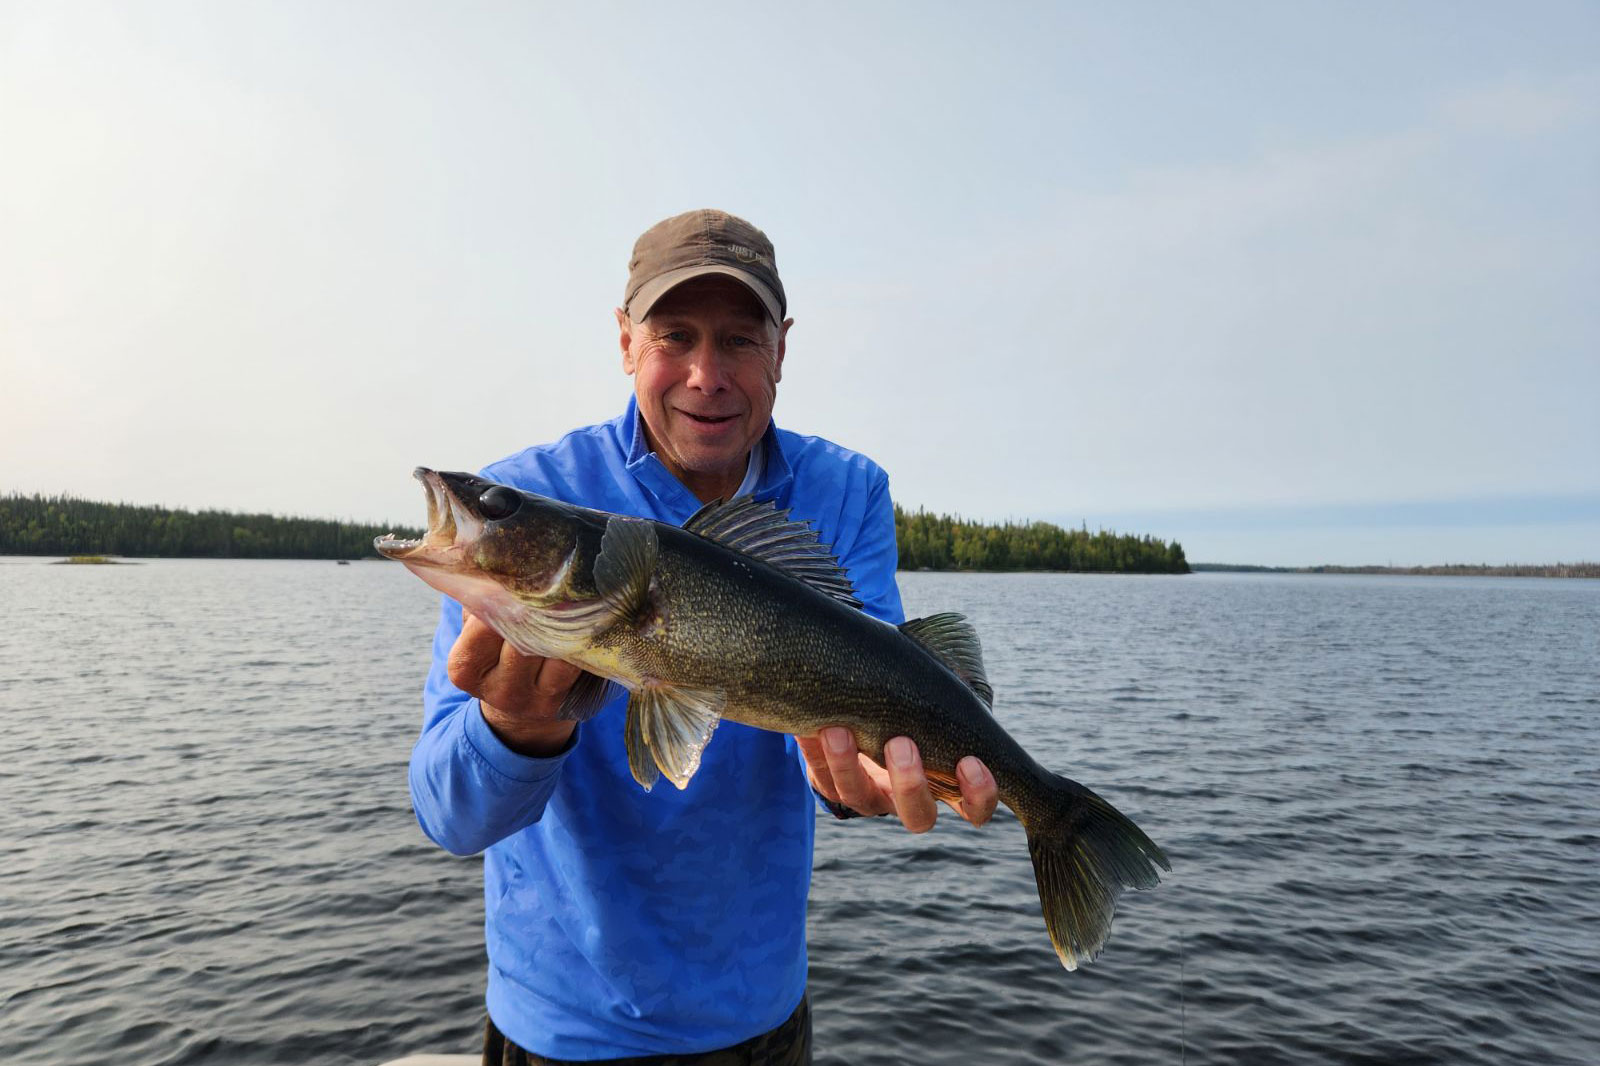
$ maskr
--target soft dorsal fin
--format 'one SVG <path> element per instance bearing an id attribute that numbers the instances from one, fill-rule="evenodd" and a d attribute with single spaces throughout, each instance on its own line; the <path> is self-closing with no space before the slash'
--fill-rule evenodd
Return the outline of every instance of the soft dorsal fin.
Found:
<path id="1" fill-rule="evenodd" d="M 974 691 L 986 705 L 992 708 L 993 692 L 985 676 L 980 644 L 975 631 L 960 613 L 946 612 L 908 621 L 898 627 L 952 671 Z"/>
<path id="2" fill-rule="evenodd" d="M 862 606 L 847 575 L 827 546 L 821 543 L 815 530 L 805 523 L 788 520 L 788 510 L 779 510 L 774 502 L 757 501 L 751 496 L 741 496 L 727 502 L 717 500 L 704 506 L 685 523 L 684 529 L 733 550 L 765 562 L 841 602 L 858 609 Z"/>

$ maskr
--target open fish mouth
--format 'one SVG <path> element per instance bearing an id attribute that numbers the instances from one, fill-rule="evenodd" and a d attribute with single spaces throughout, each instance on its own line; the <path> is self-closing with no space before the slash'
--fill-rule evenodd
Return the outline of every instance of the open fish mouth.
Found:
<path id="1" fill-rule="evenodd" d="M 428 527 L 423 539 L 396 538 L 392 533 L 376 539 L 374 543 L 376 550 L 386 557 L 413 564 L 448 566 L 461 561 L 468 546 L 480 536 L 484 523 L 469 506 L 454 493 L 438 472 L 425 467 L 417 467 L 412 474 L 423 484 L 427 506 Z"/>

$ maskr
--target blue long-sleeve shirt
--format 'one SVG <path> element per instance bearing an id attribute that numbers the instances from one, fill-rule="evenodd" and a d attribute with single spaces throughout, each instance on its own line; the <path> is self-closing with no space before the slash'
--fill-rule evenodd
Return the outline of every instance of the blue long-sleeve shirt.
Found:
<path id="1" fill-rule="evenodd" d="M 446 655 L 461 631 L 461 605 L 445 597 L 424 692 L 425 721 L 410 764 L 411 793 L 418 818 L 427 836 L 455 854 L 484 853 L 489 1012 L 502 1032 L 529 1051 L 555 1058 L 584 1059 L 706 1051 L 740 1042 L 780 1024 L 797 1006 L 806 984 L 805 913 L 816 807 L 792 738 L 730 722 L 720 724 L 690 785 L 681 792 L 664 779 L 648 794 L 633 780 L 622 742 L 625 699 L 614 700 L 578 729 L 566 752 L 550 758 L 524 757 L 505 746 L 486 725 L 477 701 L 449 683 Z M 904 619 L 894 576 L 897 558 L 888 478 L 872 460 L 819 438 L 768 427 L 754 496 L 792 509 L 791 518 L 812 522 L 846 568 L 868 613 L 895 624 Z M 564 501 L 681 525 L 701 504 L 650 452 L 632 400 L 623 415 L 489 465 L 482 476 Z"/>

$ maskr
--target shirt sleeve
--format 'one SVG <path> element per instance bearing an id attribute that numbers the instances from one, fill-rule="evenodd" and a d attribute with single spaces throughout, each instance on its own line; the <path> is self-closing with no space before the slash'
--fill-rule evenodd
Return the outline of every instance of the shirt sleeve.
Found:
<path id="1" fill-rule="evenodd" d="M 447 671 L 448 655 L 462 628 L 462 608 L 454 599 L 443 597 L 433 647 L 432 665 L 424 687 L 424 726 L 411 756 L 409 777 L 413 808 L 426 836 L 457 856 L 474 854 L 538 821 L 559 780 L 561 765 L 578 740 L 581 724 L 564 752 L 548 758 L 527 757 L 510 749 L 495 735 L 482 716 L 479 701 L 450 683 Z"/>

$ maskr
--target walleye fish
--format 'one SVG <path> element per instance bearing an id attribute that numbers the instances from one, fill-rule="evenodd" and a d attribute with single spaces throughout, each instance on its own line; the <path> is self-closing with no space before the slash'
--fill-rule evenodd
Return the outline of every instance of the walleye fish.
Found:
<path id="1" fill-rule="evenodd" d="M 629 691 L 624 737 L 632 775 L 648 790 L 663 776 L 685 789 L 721 718 L 806 737 L 829 725 L 849 728 L 863 753 L 881 762 L 885 742 L 903 734 L 917 743 L 932 792 L 942 798 L 959 798 L 955 764 L 968 753 L 980 757 L 996 779 L 999 795 L 1025 827 L 1047 930 L 1067 970 L 1096 957 L 1109 933 L 1116 899 L 1125 887 L 1153 888 L 1168 859 L 1137 826 L 1094 792 L 1039 765 L 995 721 L 976 634 L 958 614 L 936 614 L 895 627 L 864 614 L 844 571 L 808 525 L 789 521 L 785 512 L 747 497 L 707 505 L 682 527 L 576 507 L 465 474 L 416 469 L 428 498 L 429 529 L 422 540 L 377 539 L 376 548 L 463 604 L 525 654 L 562 659 L 587 671 L 562 707 L 562 716 L 583 719 L 599 710 L 615 682 Z"/>

